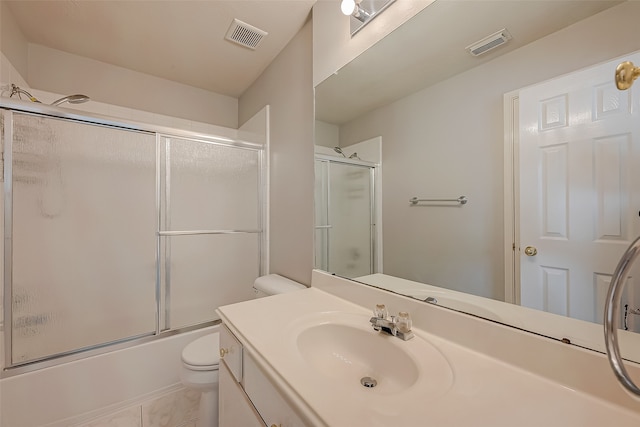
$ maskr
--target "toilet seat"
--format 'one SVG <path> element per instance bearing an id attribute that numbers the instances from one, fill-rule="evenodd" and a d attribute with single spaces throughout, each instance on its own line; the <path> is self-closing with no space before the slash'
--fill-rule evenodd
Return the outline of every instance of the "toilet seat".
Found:
<path id="1" fill-rule="evenodd" d="M 186 368 L 197 371 L 213 370 L 217 369 L 220 361 L 219 350 L 219 333 L 213 333 L 201 337 L 190 343 L 183 349 L 182 356 L 182 361 Z"/>

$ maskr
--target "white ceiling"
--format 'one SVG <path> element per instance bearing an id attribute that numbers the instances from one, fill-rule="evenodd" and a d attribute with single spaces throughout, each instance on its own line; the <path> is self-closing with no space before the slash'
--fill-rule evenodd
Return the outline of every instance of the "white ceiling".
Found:
<path id="1" fill-rule="evenodd" d="M 309 17 L 315 0 L 0 0 L 7 4 L 28 41 L 70 53 L 237 98 L 247 89 L 301 28 Z M 321 85 L 317 91 L 317 117 L 331 123 L 343 123 L 369 110 L 515 49 L 616 4 L 619 0 L 438 0 L 412 19 L 410 25 L 404 25 Z M 256 51 L 228 42 L 224 37 L 234 17 L 269 33 Z M 471 57 L 464 47 L 506 26 L 514 37 L 508 44 L 480 57 Z"/>
<path id="2" fill-rule="evenodd" d="M 315 0 L 128 0 L 124 1 L 54 0 L 1 0 L 6 2 L 28 42 L 34 43 L 166 79 L 237 98 L 247 89 L 302 27 L 307 19 Z M 269 33 L 255 51 L 224 40 L 227 30 L 235 18 Z"/>

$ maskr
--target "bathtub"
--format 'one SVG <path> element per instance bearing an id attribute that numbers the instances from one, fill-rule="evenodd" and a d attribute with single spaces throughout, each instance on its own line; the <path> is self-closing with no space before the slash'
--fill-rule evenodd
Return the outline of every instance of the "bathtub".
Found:
<path id="1" fill-rule="evenodd" d="M 50 427 L 82 425 L 84 420 L 89 420 L 121 411 L 128 407 L 136 411 L 136 406 L 153 400 L 155 396 L 165 395 L 172 390 L 181 389 L 179 374 L 182 350 L 187 343 L 203 335 L 217 331 L 218 325 L 174 335 L 142 344 L 6 378 L 0 380 L 0 427 L 27 427 L 46 426 Z"/>

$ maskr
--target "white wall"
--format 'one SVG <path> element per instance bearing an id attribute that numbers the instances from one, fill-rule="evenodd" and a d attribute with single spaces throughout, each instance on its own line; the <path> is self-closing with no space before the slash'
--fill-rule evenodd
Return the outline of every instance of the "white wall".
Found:
<path id="1" fill-rule="evenodd" d="M 316 120 L 315 122 L 314 137 L 316 145 L 326 147 L 333 149 L 333 147 L 339 146 L 339 127 L 335 125 L 327 123 L 322 121 Z"/>
<path id="2" fill-rule="evenodd" d="M 12 13 L 5 2 L 0 1 L 0 50 L 11 64 L 16 73 L 26 78 L 27 72 L 27 41 L 16 23 Z M 5 81 L 15 81 L 7 79 L 10 77 L 18 77 L 11 75 L 10 70 L 4 65 L 0 70 L 0 82 Z"/>
<path id="3" fill-rule="evenodd" d="M 269 132 L 270 162 L 270 272 L 283 275 L 293 280 L 309 285 L 313 266 L 314 166 L 312 60 L 311 48 L 312 38 L 312 26 L 309 21 L 256 81 L 239 99 L 239 121 L 243 123 L 266 105 L 270 105 L 270 127 Z"/>
<path id="4" fill-rule="evenodd" d="M 342 147 L 344 154 L 348 157 L 356 152 L 360 160 L 361 160 L 377 164 L 381 164 L 382 146 L 382 140 L 379 136 L 368 140 L 359 142 L 346 146 Z"/>
<path id="5" fill-rule="evenodd" d="M 379 135 L 383 138 L 383 158 L 385 173 L 383 184 L 384 251 L 384 273 L 497 299 L 504 299 L 503 263 L 503 94 L 513 90 L 640 49 L 640 37 L 629 37 L 628 28 L 635 28 L 640 17 L 640 2 L 627 2 L 487 63 L 386 106 L 341 127 L 340 132 L 340 147 Z M 467 195 L 470 202 L 463 207 L 409 207 L 408 200 L 415 196 L 422 198 L 456 197 Z"/>
<path id="6" fill-rule="evenodd" d="M 190 86 L 104 63 L 31 43 L 28 49 L 29 68 L 26 79 L 31 87 L 64 94 L 83 93 L 98 101 L 155 113 L 208 123 L 228 127 L 237 128 L 237 99 Z"/>
<path id="7" fill-rule="evenodd" d="M 20 87 L 28 87 L 26 81 L 18 71 L 2 52 L 0 52 L 0 85 L 3 85 L 0 89 L 0 96 L 8 96 L 10 93 L 10 88 L 8 85 L 9 82 L 13 83 Z"/>

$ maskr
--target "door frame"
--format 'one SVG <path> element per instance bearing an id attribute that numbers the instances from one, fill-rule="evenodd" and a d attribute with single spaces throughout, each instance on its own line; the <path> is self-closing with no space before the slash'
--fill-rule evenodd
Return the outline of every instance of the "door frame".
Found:
<path id="1" fill-rule="evenodd" d="M 504 132 L 504 186 L 503 190 L 504 208 L 504 270 L 505 302 L 520 305 L 520 265 L 519 180 L 519 90 L 505 93 L 503 98 Z"/>

